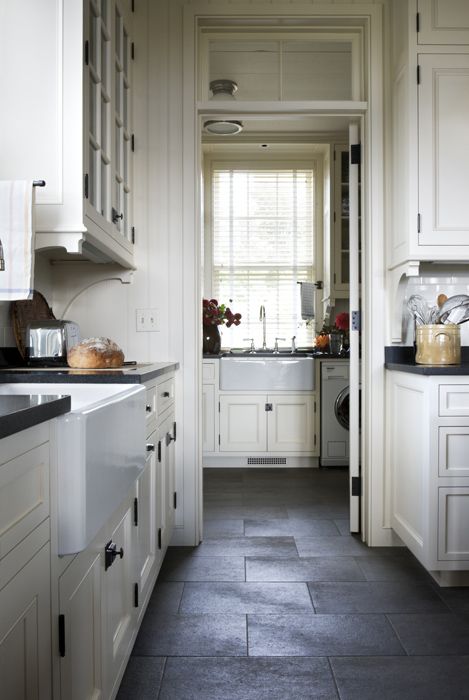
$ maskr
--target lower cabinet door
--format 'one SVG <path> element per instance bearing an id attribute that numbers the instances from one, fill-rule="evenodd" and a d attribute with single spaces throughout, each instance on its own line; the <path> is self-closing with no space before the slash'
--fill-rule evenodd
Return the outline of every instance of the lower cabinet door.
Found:
<path id="1" fill-rule="evenodd" d="M 60 647 L 60 676 L 61 698 L 69 700 L 97 700 L 104 697 L 103 693 L 101 648 L 102 644 L 101 579 L 103 574 L 102 553 L 86 551 L 78 555 L 59 579 L 59 595 L 60 609 L 59 628 L 62 627 Z"/>
<path id="2" fill-rule="evenodd" d="M 0 592 L 0 697 L 15 700 L 48 700 L 52 697 L 51 686 L 51 640 L 50 617 L 50 549 L 47 543 Z"/>
<path id="3" fill-rule="evenodd" d="M 315 448 L 315 430 L 314 397 L 310 395 L 290 395 L 284 396 L 268 395 L 268 402 L 272 408 L 268 413 L 268 450 L 275 452 L 312 452 Z"/>
<path id="4" fill-rule="evenodd" d="M 235 395 L 225 395 L 220 397 L 220 452 L 238 452 L 242 453 L 257 452 L 265 452 L 267 448 L 267 438 L 266 421 L 267 399 L 266 395 L 239 396 Z"/>
<path id="5" fill-rule="evenodd" d="M 202 444 L 202 449 L 203 453 L 215 451 L 215 423 L 216 419 L 215 408 L 215 384 L 204 384 L 202 390 Z"/>
<path id="6" fill-rule="evenodd" d="M 439 487 L 438 525 L 438 560 L 458 560 L 469 561 L 469 487 Z"/>
<path id="7" fill-rule="evenodd" d="M 165 510 L 165 540 L 166 546 L 169 546 L 172 536 L 175 518 L 175 512 L 177 504 L 175 463 L 175 441 L 176 437 L 175 432 L 174 414 L 171 413 L 164 422 L 164 443 L 165 457 L 164 461 L 165 475 L 164 479 L 165 483 L 165 499 L 166 503 Z"/>

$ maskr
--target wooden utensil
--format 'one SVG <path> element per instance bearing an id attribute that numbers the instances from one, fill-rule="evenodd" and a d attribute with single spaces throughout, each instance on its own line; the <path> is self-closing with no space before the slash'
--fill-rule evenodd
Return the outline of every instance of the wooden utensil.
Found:
<path id="1" fill-rule="evenodd" d="M 439 308 L 447 301 L 448 297 L 443 293 L 442 293 L 438 295 L 437 300 L 437 304 Z"/>
<path id="2" fill-rule="evenodd" d="M 10 306 L 10 315 L 16 343 L 21 356 L 25 359 L 25 333 L 27 325 L 33 321 L 56 319 L 44 296 L 36 290 L 34 290 L 32 300 L 13 301 Z"/>

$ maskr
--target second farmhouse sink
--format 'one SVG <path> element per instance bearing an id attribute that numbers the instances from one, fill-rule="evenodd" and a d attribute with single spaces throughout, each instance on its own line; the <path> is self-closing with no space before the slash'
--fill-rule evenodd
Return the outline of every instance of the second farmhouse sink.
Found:
<path id="1" fill-rule="evenodd" d="M 0 384 L 0 394 L 41 395 L 71 395 L 71 412 L 56 418 L 56 433 L 51 438 L 51 446 L 57 446 L 52 458 L 57 460 L 58 504 L 58 550 L 61 555 L 76 553 L 86 548 L 100 529 L 127 495 L 131 487 L 145 466 L 145 387 L 140 385 L 118 384 L 10 383 Z"/>
<path id="2" fill-rule="evenodd" d="M 315 387 L 315 379 L 314 358 L 280 354 L 278 355 L 249 355 L 220 357 L 220 390 L 269 391 L 275 390 L 290 391 L 312 391 Z"/>

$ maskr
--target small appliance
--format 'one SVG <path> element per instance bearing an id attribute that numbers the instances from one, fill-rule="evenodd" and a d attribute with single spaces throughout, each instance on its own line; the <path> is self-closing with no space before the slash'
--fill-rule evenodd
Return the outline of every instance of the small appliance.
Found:
<path id="1" fill-rule="evenodd" d="M 31 321 L 26 328 L 25 346 L 26 352 L 26 359 L 29 365 L 45 367 L 58 365 L 67 366 L 67 353 L 69 349 L 80 342 L 80 333 L 79 326 L 72 321 L 51 319 L 47 320 Z"/>

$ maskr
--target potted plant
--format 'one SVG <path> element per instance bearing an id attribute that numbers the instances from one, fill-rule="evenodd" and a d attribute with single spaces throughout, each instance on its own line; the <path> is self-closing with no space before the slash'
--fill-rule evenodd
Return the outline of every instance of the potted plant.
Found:
<path id="1" fill-rule="evenodd" d="M 219 304 L 216 299 L 203 299 L 202 313 L 203 331 L 203 354 L 219 354 L 221 346 L 221 340 L 219 330 L 219 325 L 225 325 L 229 328 L 233 325 L 238 326 L 241 321 L 241 313 L 232 313 L 231 309 L 224 304 Z"/>

